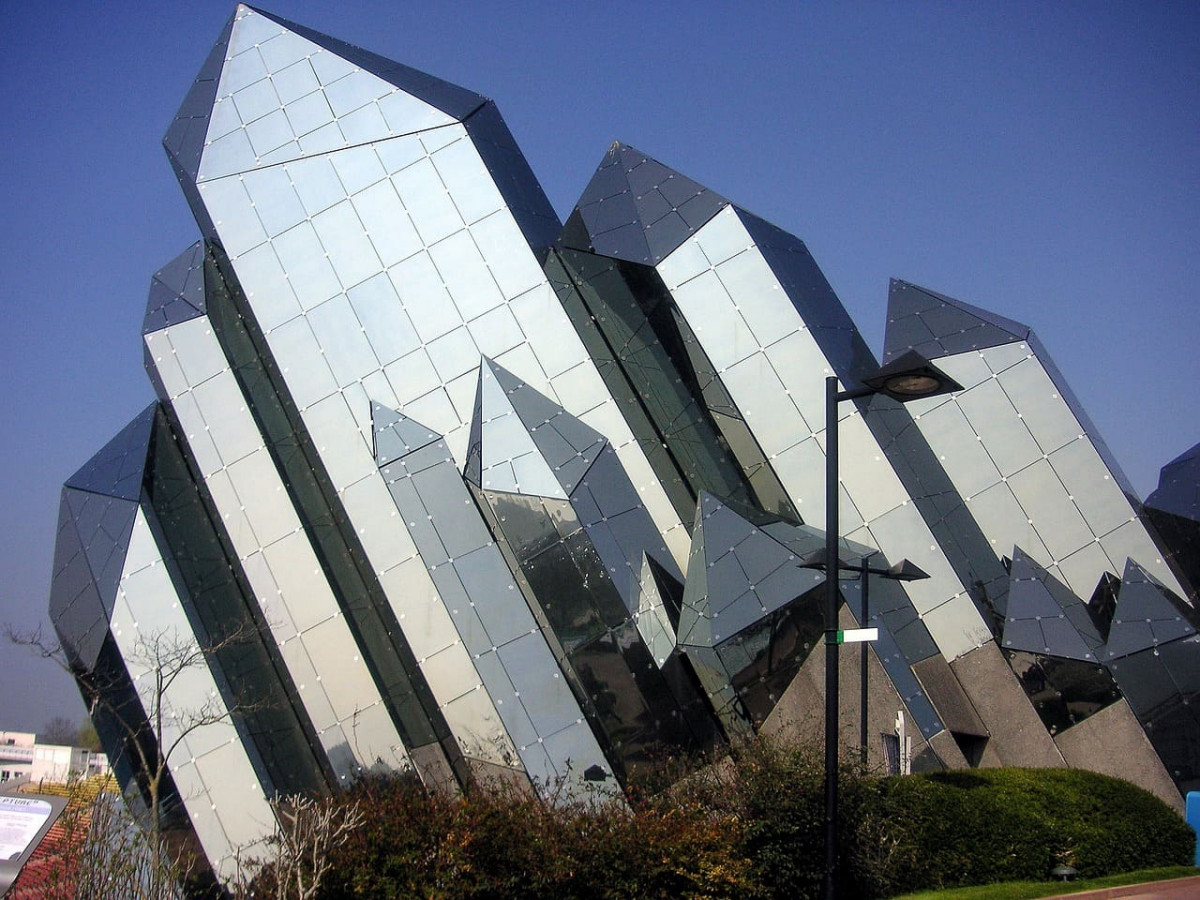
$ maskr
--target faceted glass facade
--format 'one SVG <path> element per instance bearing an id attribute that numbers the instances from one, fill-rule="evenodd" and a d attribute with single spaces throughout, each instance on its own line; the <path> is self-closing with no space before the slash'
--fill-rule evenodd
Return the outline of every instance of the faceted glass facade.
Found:
<path id="1" fill-rule="evenodd" d="M 171 741 L 150 725 L 156 705 L 218 713 L 169 757 L 169 824 L 191 831 L 217 869 L 269 830 L 273 795 L 330 791 L 367 771 L 413 770 L 425 783 L 455 786 L 493 777 L 539 790 L 617 790 L 673 753 L 710 750 L 764 727 L 800 727 L 816 718 L 823 576 L 799 561 L 824 545 L 825 375 L 853 388 L 879 366 L 802 242 L 625 144 L 613 144 L 564 227 L 559 223 L 491 100 L 247 6 L 237 7 L 163 141 L 198 225 L 201 239 L 153 276 L 143 328 L 146 368 L 159 398 L 64 486 L 50 611 L 122 780 L 133 792 L 146 781 L 127 742 Z M 876 394 L 840 407 L 842 556 L 881 567 L 908 558 L 931 576 L 920 582 L 877 581 L 866 617 L 857 581 L 843 583 L 842 624 L 879 628 L 872 707 L 888 745 L 897 712 L 910 722 L 914 766 L 1110 764 L 1102 741 L 1080 742 L 1075 726 L 1117 707 L 1146 784 L 1162 793 L 1200 785 L 1196 597 L 1199 472 L 1195 451 L 1171 464 L 1145 512 L 1030 329 L 925 289 L 893 283 L 885 360 L 915 347 L 965 386 L 961 392 L 904 406 Z M 157 695 L 146 649 L 167 636 L 204 652 L 204 663 Z"/>

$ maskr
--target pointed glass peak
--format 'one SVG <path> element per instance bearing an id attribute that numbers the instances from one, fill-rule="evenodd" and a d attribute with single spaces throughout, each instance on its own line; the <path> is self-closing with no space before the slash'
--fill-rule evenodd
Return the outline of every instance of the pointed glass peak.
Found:
<path id="1" fill-rule="evenodd" d="M 683 583 L 670 573 L 651 555 L 643 551 L 642 556 L 642 579 L 644 585 L 651 581 L 667 612 L 672 629 L 678 629 L 680 606 L 683 590 Z"/>
<path id="2" fill-rule="evenodd" d="M 470 462 L 468 476 L 486 490 L 567 500 L 568 496 L 533 438 L 531 423 L 526 421 L 531 403 L 547 413 L 552 404 L 527 385 L 490 360 L 484 358 L 480 368 L 475 419 L 472 424 L 468 458 Z M 525 417 L 518 412 L 518 405 L 527 412 Z"/>
<path id="3" fill-rule="evenodd" d="M 898 279 L 892 279 L 889 286 L 888 320 L 885 335 L 884 363 L 908 351 L 916 351 L 929 360 L 1031 339 L 1032 330 L 1027 326 L 947 296 Z"/>
<path id="4" fill-rule="evenodd" d="M 1115 659 L 1195 634 L 1196 630 L 1192 621 L 1194 615 L 1189 607 L 1134 560 L 1128 558 L 1117 599 L 1107 645 L 1108 659 Z"/>
<path id="5" fill-rule="evenodd" d="M 676 249 L 729 203 L 726 199 L 627 144 L 614 141 L 576 206 L 578 217 L 560 239 L 568 246 L 640 264 L 655 265 Z"/>
<path id="6" fill-rule="evenodd" d="M 1200 442 L 1178 456 L 1166 465 L 1168 467 L 1188 462 L 1200 464 Z"/>
<path id="7" fill-rule="evenodd" d="M 202 241 L 198 241 L 152 276 L 146 312 L 143 322 L 143 334 L 149 334 L 203 315 L 206 311 L 206 300 L 204 275 L 205 249 Z"/>
<path id="8" fill-rule="evenodd" d="M 1022 651 L 1084 661 L 1093 661 L 1104 640 L 1082 601 L 1019 547 L 1015 547 L 1009 579 L 1009 587 L 1001 645 L 1008 650 Z"/>
<path id="9" fill-rule="evenodd" d="M 264 18 L 332 53 L 356 67 L 377 76 L 416 98 L 440 110 L 460 122 L 489 100 L 485 96 L 364 49 L 256 8 L 242 5 L 243 8 Z"/>
<path id="10" fill-rule="evenodd" d="M 65 487 L 136 502 L 140 499 L 141 488 L 157 407 L 156 403 L 147 407 L 65 482 Z"/>
<path id="11" fill-rule="evenodd" d="M 577 418 L 569 414 L 560 406 L 494 361 L 484 357 L 483 364 L 488 373 L 481 372 L 481 380 L 489 373 L 506 397 L 506 401 L 531 433 L 535 434 L 548 425 L 569 445 L 573 452 L 594 450 L 594 456 L 599 454 L 598 445 L 606 443 L 604 436 Z"/>
<path id="12" fill-rule="evenodd" d="M 1087 605 L 1089 613 L 1103 639 L 1107 641 L 1109 636 L 1121 585 L 1120 579 L 1111 572 L 1105 572 L 1100 576 L 1095 590 Z"/>
<path id="13" fill-rule="evenodd" d="M 606 447 L 607 439 L 497 363 L 484 357 L 481 364 L 474 418 L 468 450 L 468 478 L 489 490 L 567 499 Z"/>
<path id="14" fill-rule="evenodd" d="M 238 6 L 188 94 L 163 142 L 174 163 L 195 183 L 304 157 L 459 123 L 489 101 L 482 96 L 375 54 L 243 4 Z"/>
<path id="15" fill-rule="evenodd" d="M 198 173 L 209 127 L 209 118 L 213 111 L 222 70 L 227 56 L 231 32 L 244 8 L 239 4 L 234 14 L 226 23 L 178 110 L 174 119 L 163 139 L 163 145 L 173 163 L 195 181 Z"/>
<path id="16" fill-rule="evenodd" d="M 423 447 L 442 439 L 442 435 L 397 411 L 372 400 L 371 409 L 376 461 L 377 466 L 383 467 Z"/>
<path id="17" fill-rule="evenodd" d="M 680 643 L 716 646 L 786 605 L 824 581 L 824 573 L 799 567 L 799 558 L 822 541 L 816 530 L 780 521 L 762 528 L 712 495 L 702 491 L 698 503 L 699 525 L 694 529 L 679 630 Z"/>
<path id="18" fill-rule="evenodd" d="M 1157 488 L 1145 501 L 1146 506 L 1184 518 L 1200 522 L 1200 443 L 1174 459 L 1161 469 Z"/>
<path id="19" fill-rule="evenodd" d="M 680 617 L 680 601 L 683 589 L 681 584 L 663 570 L 651 556 L 644 552 L 641 555 L 640 577 L 636 580 L 639 590 L 635 620 L 638 630 L 659 667 L 663 666 L 675 651 Z"/>

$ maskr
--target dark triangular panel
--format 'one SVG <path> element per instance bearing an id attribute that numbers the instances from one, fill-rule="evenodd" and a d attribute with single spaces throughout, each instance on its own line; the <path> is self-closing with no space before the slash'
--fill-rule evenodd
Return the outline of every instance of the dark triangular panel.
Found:
<path id="1" fill-rule="evenodd" d="M 96 584 L 67 497 L 70 489 L 64 489 L 60 509 L 49 607 L 50 617 L 59 641 L 67 652 L 71 663 L 89 668 L 93 666 L 106 632 L 111 604 L 106 608 Z"/>
<path id="2" fill-rule="evenodd" d="M 381 56 L 259 9 L 251 7 L 255 12 L 344 59 L 356 66 L 390 83 L 458 120 L 463 120 L 488 100 L 481 95 Z"/>
<path id="3" fill-rule="evenodd" d="M 1162 552 L 1164 560 L 1179 579 L 1192 605 L 1200 605 L 1200 520 L 1179 516 L 1147 506 L 1144 510 L 1144 520 Z"/>
<path id="4" fill-rule="evenodd" d="M 192 182 L 196 181 L 207 135 L 210 117 L 217 93 L 221 74 L 227 54 L 228 44 L 237 16 L 236 10 L 225 26 L 179 109 L 163 140 L 163 144 L 173 164 L 189 176 Z"/>
<path id="5" fill-rule="evenodd" d="M 591 238 L 581 213 L 576 207 L 569 216 L 559 237 L 560 243 L 567 248 L 583 251 L 591 251 Z"/>
<path id="6" fill-rule="evenodd" d="M 142 481 L 157 404 L 152 404 L 127 425 L 72 476 L 65 483 L 65 487 L 136 502 L 140 499 Z"/>
<path id="7" fill-rule="evenodd" d="M 673 576 L 649 553 L 644 553 L 643 556 L 647 569 L 654 580 L 656 588 L 673 627 L 678 628 L 683 591 L 683 584 Z"/>
<path id="8" fill-rule="evenodd" d="M 203 242 L 198 241 L 152 276 L 146 312 L 143 322 L 143 334 L 149 334 L 205 314 L 206 304 L 204 277 L 204 262 L 205 254 Z"/>
<path id="9" fill-rule="evenodd" d="M 1157 489 L 1146 499 L 1145 506 L 1200 523 L 1200 444 L 1197 444 L 1164 466 L 1161 470 Z"/>
<path id="10" fill-rule="evenodd" d="M 888 323 L 885 334 L 884 362 L 913 349 L 930 360 L 965 352 L 1030 340 L 1031 328 L 955 299 L 894 278 L 889 287 Z"/>
<path id="11" fill-rule="evenodd" d="M 1096 661 L 1098 649 L 1103 642 L 1082 601 L 1019 548 L 1014 548 L 1005 618 L 1001 640 L 1005 649 L 1085 661 Z"/>
<path id="12" fill-rule="evenodd" d="M 1184 603 L 1131 558 L 1126 565 L 1106 649 L 1107 659 L 1112 660 L 1196 634 L 1196 629 L 1191 622 Z"/>
<path id="13" fill-rule="evenodd" d="M 467 450 L 463 473 L 466 480 L 477 487 L 482 487 L 482 426 L 483 404 L 483 381 L 484 373 L 481 365 L 477 386 L 469 434 Z"/>
<path id="14" fill-rule="evenodd" d="M 685 596 L 709 619 L 708 638 L 713 646 L 728 639 L 789 603 L 823 581 L 822 573 L 798 568 L 798 558 L 790 548 L 710 494 L 703 492 L 699 500 L 699 517 L 704 526 L 698 532 L 705 564 L 706 591 L 702 597 L 685 589 Z M 694 532 L 693 545 L 698 540 Z"/>
<path id="15" fill-rule="evenodd" d="M 888 572 L 890 577 L 897 580 L 906 581 L 924 580 L 930 577 L 927 573 L 914 563 L 907 559 L 903 559 L 889 568 Z"/>
<path id="16" fill-rule="evenodd" d="M 74 518 L 79 539 L 106 612 L 111 613 L 124 567 L 124 560 L 138 507 L 136 502 L 65 488 L 63 494 L 64 502 L 68 505 Z"/>
<path id="17" fill-rule="evenodd" d="M 562 237 L 568 246 L 636 263 L 654 266 L 676 249 L 728 203 L 726 199 L 633 148 L 615 141 L 577 204 L 578 220 Z M 587 235 L 587 243 L 583 244 L 580 223 Z"/>
<path id="18" fill-rule="evenodd" d="M 405 415 L 376 402 L 372 402 L 371 407 L 376 463 L 380 468 L 441 439 L 441 435 Z"/>
<path id="19" fill-rule="evenodd" d="M 1120 591 L 1121 580 L 1111 573 L 1105 571 L 1098 582 L 1096 588 L 1088 602 L 1088 611 L 1099 633 L 1105 642 L 1108 640 Z"/>
<path id="20" fill-rule="evenodd" d="M 1151 532 L 1162 551 L 1165 560 L 1180 579 L 1192 603 L 1200 606 L 1200 444 L 1197 444 L 1162 468 L 1157 489 L 1145 500 L 1144 513 Z"/>

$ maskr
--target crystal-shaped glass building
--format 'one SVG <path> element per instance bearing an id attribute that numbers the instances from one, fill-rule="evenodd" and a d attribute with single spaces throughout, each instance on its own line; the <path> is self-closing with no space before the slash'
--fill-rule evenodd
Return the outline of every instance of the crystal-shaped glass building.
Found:
<path id="1" fill-rule="evenodd" d="M 626 144 L 612 145 L 564 226 L 557 218 L 492 102 L 467 90 L 244 5 L 236 8 L 163 140 L 201 237 L 152 277 L 143 331 L 146 369 L 159 397 L 64 485 L 50 611 L 110 757 L 132 796 L 147 791 L 141 746 L 172 746 L 162 817 L 198 844 L 217 870 L 272 828 L 272 796 L 333 790 L 366 772 L 406 770 L 448 788 L 495 777 L 534 790 L 619 789 L 672 753 L 711 750 L 757 731 L 820 730 L 824 575 L 799 563 L 825 543 L 825 375 L 854 388 L 879 365 L 802 242 Z M 841 405 L 841 556 L 879 566 L 910 559 L 928 579 L 876 582 L 865 617 L 858 581 L 842 582 L 841 625 L 878 628 L 870 653 L 869 759 L 897 770 L 1003 765 L 1078 766 L 1127 776 L 1173 801 L 1200 784 L 1200 641 L 1195 603 L 1200 554 L 1200 470 L 1195 449 L 1164 468 L 1164 482 L 1144 509 L 1030 328 L 914 285 L 893 282 L 884 362 L 916 349 L 960 383 L 962 391 L 902 406 L 881 393 Z M 154 680 L 163 645 L 201 660 L 163 689 Z M 858 699 L 843 701 L 847 740 L 857 741 Z"/>

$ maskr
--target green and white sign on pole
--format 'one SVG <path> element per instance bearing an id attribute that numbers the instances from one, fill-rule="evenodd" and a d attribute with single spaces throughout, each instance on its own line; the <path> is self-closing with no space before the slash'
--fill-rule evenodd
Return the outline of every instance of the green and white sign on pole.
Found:
<path id="1" fill-rule="evenodd" d="M 852 629 L 840 630 L 836 632 L 836 643 L 841 644 L 845 643 L 872 642 L 878 640 L 878 628 L 862 628 L 858 629 Z"/>

